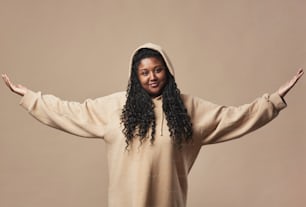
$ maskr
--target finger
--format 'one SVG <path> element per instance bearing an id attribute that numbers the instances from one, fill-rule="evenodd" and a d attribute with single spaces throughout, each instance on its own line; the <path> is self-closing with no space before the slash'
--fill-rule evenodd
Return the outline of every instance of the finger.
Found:
<path id="1" fill-rule="evenodd" d="M 9 79 L 7 75 L 6 74 L 2 74 L 3 81 L 4 79 L 7 83 L 8 78 Z"/>
<path id="2" fill-rule="evenodd" d="M 11 82 L 10 81 L 8 77 L 9 76 L 5 76 L 3 77 L 6 84 L 7 85 L 9 86 Z"/>
<path id="3" fill-rule="evenodd" d="M 8 79 L 7 75 L 2 75 L 2 77 L 6 85 L 8 85 Z"/>
<path id="4" fill-rule="evenodd" d="M 2 74 L 2 78 L 6 83 L 6 79 L 7 75 L 6 74 Z"/>
<path id="5" fill-rule="evenodd" d="M 302 76 L 303 76 L 304 72 L 302 68 L 300 69 L 299 70 L 296 75 L 295 75 L 293 79 L 294 79 L 296 83 Z"/>
<path id="6" fill-rule="evenodd" d="M 4 80 L 5 74 L 1 74 L 2 79 Z"/>
<path id="7" fill-rule="evenodd" d="M 7 75 L 5 75 L 4 78 L 5 83 L 13 92 L 14 90 L 15 85 L 12 83 Z"/>
<path id="8" fill-rule="evenodd" d="M 303 68 L 300 68 L 297 75 L 299 79 L 304 73 Z"/>

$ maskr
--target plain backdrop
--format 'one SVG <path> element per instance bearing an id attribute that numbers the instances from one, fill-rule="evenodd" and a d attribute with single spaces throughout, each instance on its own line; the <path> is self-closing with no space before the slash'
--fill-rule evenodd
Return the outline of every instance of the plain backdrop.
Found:
<path id="1" fill-rule="evenodd" d="M 167 51 L 176 71 L 176 80 L 181 91 L 223 105 L 238 105 L 250 102 L 265 93 L 273 93 L 281 85 L 291 78 L 300 67 L 306 67 L 306 0 L 267 0 L 263 1 L 247 0 L 191 0 L 187 1 L 181 0 L 108 0 L 0 0 L 0 72 L 8 74 L 14 82 L 21 83 L 33 90 L 56 95 L 65 100 L 82 101 L 87 98 L 94 98 L 126 89 L 130 55 L 135 48 L 146 42 L 152 42 L 160 45 Z M 306 202 L 306 120 L 305 116 L 306 96 L 306 76 L 296 86 L 286 97 L 288 106 L 274 121 L 257 131 L 238 140 L 203 147 L 189 177 L 188 207 L 304 207 Z M 85 207 L 107 207 L 107 195 L 108 177 L 104 140 L 81 138 L 44 126 L 31 117 L 19 105 L 20 97 L 13 94 L 1 82 L 0 87 L 1 106 L 0 111 L 0 207 Z"/>

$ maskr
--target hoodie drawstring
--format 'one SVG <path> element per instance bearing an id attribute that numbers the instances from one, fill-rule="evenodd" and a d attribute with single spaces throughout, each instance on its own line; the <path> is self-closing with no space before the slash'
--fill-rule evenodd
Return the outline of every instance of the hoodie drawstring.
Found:
<path id="1" fill-rule="evenodd" d="M 164 118 L 164 113 L 162 110 L 162 115 L 161 128 L 161 132 L 160 136 L 163 136 L 163 132 Z"/>

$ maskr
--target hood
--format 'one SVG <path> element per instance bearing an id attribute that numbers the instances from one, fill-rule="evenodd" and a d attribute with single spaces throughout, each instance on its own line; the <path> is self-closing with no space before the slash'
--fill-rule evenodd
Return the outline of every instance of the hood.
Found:
<path id="1" fill-rule="evenodd" d="M 129 67 L 130 65 L 129 72 L 129 76 L 131 73 L 132 60 L 135 54 L 139 49 L 146 48 L 152 49 L 158 51 L 162 56 L 165 61 L 166 65 L 168 68 L 170 73 L 174 76 L 175 74 L 174 75 L 174 70 L 172 65 L 164 50 L 161 47 L 161 46 L 151 43 L 145 43 L 134 50 L 130 59 L 130 62 Z"/>

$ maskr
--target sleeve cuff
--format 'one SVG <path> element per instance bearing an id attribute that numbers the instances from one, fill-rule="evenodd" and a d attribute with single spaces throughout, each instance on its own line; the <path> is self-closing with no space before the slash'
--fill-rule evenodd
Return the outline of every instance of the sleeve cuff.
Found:
<path id="1" fill-rule="evenodd" d="M 278 110 L 281 110 L 287 107 L 287 104 L 285 100 L 276 92 L 272 94 L 271 94 L 269 98 L 269 99 Z"/>
<path id="2" fill-rule="evenodd" d="M 41 93 L 39 92 L 34 92 L 28 89 L 26 93 L 21 99 L 19 103 L 20 105 L 28 111 L 31 111 L 32 107 L 33 107 L 34 103 L 39 95 Z"/>

